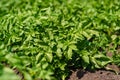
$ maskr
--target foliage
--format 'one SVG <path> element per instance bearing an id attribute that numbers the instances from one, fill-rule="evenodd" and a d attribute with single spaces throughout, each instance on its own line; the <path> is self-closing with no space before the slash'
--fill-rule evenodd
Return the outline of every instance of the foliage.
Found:
<path id="1" fill-rule="evenodd" d="M 10 68 L 5 67 L 4 66 L 3 71 L 0 71 L 4 73 L 0 73 L 1 74 L 3 75 L 0 76 L 0 80 L 7 80 L 9 77 L 9 80 L 20 80 L 20 77 L 16 75 L 15 74 Z"/>
<path id="2" fill-rule="evenodd" d="M 69 67 L 77 67 L 75 68 L 81 67 L 85 69 L 89 68 L 91 69 L 102 68 L 109 63 L 113 62 L 117 63 L 120 58 L 114 59 L 117 55 L 113 56 L 113 58 L 106 56 L 107 50 L 106 52 L 106 48 L 116 54 L 116 49 L 120 44 L 120 14 L 120 1 L 118 0 L 62 0 L 8 0 L 0 0 L 0 37 L 0 67 L 3 67 L 3 63 L 9 64 L 13 69 L 13 67 L 19 69 L 22 74 L 23 74 L 25 79 L 28 80 L 42 79 L 44 80 L 48 79 L 49 80 L 59 80 L 63 79 L 64 80 L 69 73 Z M 108 48 L 110 43 L 114 44 L 113 48 Z M 3 68 L 0 68 L 0 71 L 4 71 Z"/>

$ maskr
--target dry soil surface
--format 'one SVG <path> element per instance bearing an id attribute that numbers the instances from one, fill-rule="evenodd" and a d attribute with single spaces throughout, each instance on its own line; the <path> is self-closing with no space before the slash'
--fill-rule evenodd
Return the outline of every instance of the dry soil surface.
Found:
<path id="1" fill-rule="evenodd" d="M 102 69 L 104 70 L 89 71 L 81 69 L 77 69 L 73 71 L 73 69 L 71 75 L 69 76 L 70 77 L 65 80 L 120 80 L 120 68 L 119 68 L 115 65 L 108 65 L 108 67 L 110 67 L 114 69 L 118 74 L 119 75 L 114 74 L 116 73 L 111 71 L 106 70 Z"/>

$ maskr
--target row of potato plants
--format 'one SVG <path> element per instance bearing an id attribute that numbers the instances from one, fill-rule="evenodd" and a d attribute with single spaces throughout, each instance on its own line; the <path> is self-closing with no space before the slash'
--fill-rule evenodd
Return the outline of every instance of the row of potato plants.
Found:
<path id="1" fill-rule="evenodd" d="M 21 73 L 25 80 L 35 80 L 40 79 L 47 80 L 64 80 L 69 75 L 70 69 L 74 68 L 93 69 L 97 69 L 104 68 L 107 64 L 112 63 L 116 63 L 119 67 L 120 63 L 120 55 L 118 50 L 120 45 L 120 1 L 118 0 L 61 0 L 6 0 L 0 0 L 0 75 L 2 80 L 9 78 L 18 80 L 18 77 L 13 73 L 13 69 L 17 69 L 19 73 Z M 109 52 L 113 52 L 113 56 L 111 57 L 105 55 Z M 112 44 L 112 47 L 109 45 Z"/>

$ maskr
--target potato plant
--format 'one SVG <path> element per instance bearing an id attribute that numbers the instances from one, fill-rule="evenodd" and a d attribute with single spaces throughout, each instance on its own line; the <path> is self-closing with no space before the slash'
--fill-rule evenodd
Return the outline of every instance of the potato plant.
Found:
<path id="1" fill-rule="evenodd" d="M 13 79 L 12 77 L 17 80 L 15 74 L 8 72 L 16 68 L 17 68 L 19 72 L 23 74 L 25 80 L 36 80 L 40 79 L 45 80 L 64 80 L 68 75 L 70 71 L 71 67 L 77 68 L 90 69 L 94 69 L 103 68 L 110 63 L 114 63 L 118 64 L 120 62 L 119 58 L 120 58 L 119 52 L 117 50 L 118 46 L 120 46 L 120 0 L 63 0 L 8 0 L 0 0 L 0 75 L 2 80 L 7 76 L 3 73 L 8 73 L 9 78 Z M 106 56 L 108 51 L 112 52 L 115 55 L 112 57 Z M 10 70 L 8 69 L 6 70 L 7 65 L 9 65 Z M 109 44 L 113 44 L 111 49 Z"/>

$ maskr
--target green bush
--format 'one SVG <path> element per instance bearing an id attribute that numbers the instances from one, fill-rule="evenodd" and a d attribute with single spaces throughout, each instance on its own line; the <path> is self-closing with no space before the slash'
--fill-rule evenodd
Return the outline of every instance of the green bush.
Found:
<path id="1" fill-rule="evenodd" d="M 119 59 L 120 58 L 114 59 L 118 55 L 114 55 L 114 58 L 109 58 L 111 57 L 106 56 L 107 51 L 111 51 L 116 54 L 116 49 L 120 44 L 120 1 L 118 0 L 61 0 L 6 0 L 0 0 L 0 67 L 1 65 L 0 71 L 4 72 L 3 67 L 5 67 L 4 63 L 9 64 L 13 68 L 17 68 L 24 76 L 25 80 L 35 80 L 40 79 L 47 80 L 45 79 L 51 80 L 56 79 L 54 80 L 59 80 L 63 79 L 64 80 L 68 75 L 70 71 L 70 67 L 80 68 L 81 67 L 85 69 L 91 69 L 102 68 L 109 63 L 116 62 L 114 63 L 120 62 Z M 109 44 L 113 43 L 113 47 L 109 49 Z"/>

